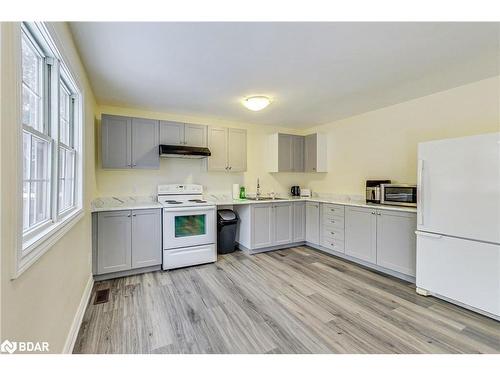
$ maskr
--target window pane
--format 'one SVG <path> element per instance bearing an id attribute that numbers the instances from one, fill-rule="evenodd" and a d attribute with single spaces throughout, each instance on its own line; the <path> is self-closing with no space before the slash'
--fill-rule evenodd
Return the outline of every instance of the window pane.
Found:
<path id="1" fill-rule="evenodd" d="M 49 169 L 50 167 L 48 151 L 49 151 L 49 142 L 33 136 L 32 139 L 32 155 L 31 172 L 30 179 L 35 180 L 49 180 Z"/>
<path id="2" fill-rule="evenodd" d="M 49 182 L 30 182 L 30 211 L 29 217 L 30 217 L 29 223 L 30 227 L 34 226 L 49 219 L 50 218 L 49 201 Z"/>
<path id="3" fill-rule="evenodd" d="M 29 193 L 30 186 L 29 182 L 24 182 L 23 185 L 23 231 L 29 228 L 29 199 L 30 191 Z"/>
<path id="4" fill-rule="evenodd" d="M 41 57 L 34 48 L 31 43 L 26 36 L 23 36 L 22 41 L 22 77 L 24 83 L 36 93 L 40 94 L 40 79 L 41 61 Z"/>
<path id="5" fill-rule="evenodd" d="M 42 132 L 43 132 L 43 127 L 41 119 L 41 98 L 28 89 L 25 85 L 23 85 L 22 92 L 22 121 L 24 125 L 30 126 Z"/>
<path id="6" fill-rule="evenodd" d="M 28 132 L 23 132 L 23 180 L 28 180 L 30 175 L 31 153 L 31 136 Z"/>
<path id="7" fill-rule="evenodd" d="M 75 186 L 75 152 L 72 150 L 68 150 L 60 146 L 59 151 L 59 185 L 58 183 L 59 191 L 59 212 L 63 212 L 65 210 L 74 206 L 75 200 L 74 194 Z"/>
<path id="8" fill-rule="evenodd" d="M 68 146 L 72 146 L 71 141 L 70 124 L 71 120 L 70 117 L 71 95 L 65 84 L 61 80 L 60 86 L 59 109 L 59 113 L 60 135 L 59 140 L 63 143 Z"/>

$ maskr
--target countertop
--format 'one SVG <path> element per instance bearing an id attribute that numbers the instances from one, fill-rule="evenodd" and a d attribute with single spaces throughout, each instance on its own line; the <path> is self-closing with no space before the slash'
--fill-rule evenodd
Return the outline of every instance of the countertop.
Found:
<path id="1" fill-rule="evenodd" d="M 217 206 L 229 206 L 251 204 L 261 204 L 270 203 L 289 202 L 306 201 L 322 203 L 327 203 L 351 206 L 406 212 L 416 212 L 416 207 L 393 206 L 367 203 L 358 196 L 318 196 L 307 198 L 282 198 L 274 200 L 260 200 L 258 201 L 246 199 L 231 199 L 229 195 L 216 195 L 208 194 L 205 199 Z M 98 198 L 93 201 L 91 207 L 92 212 L 125 210 L 144 209 L 162 208 L 163 206 L 156 201 L 156 197 L 149 196 L 145 197 L 129 197 L 110 197 Z"/>

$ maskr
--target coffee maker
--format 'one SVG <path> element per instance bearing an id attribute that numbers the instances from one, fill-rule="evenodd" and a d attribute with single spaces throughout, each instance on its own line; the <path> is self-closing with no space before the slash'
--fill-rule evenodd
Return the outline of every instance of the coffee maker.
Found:
<path id="1" fill-rule="evenodd" d="M 292 186 L 291 189 L 291 193 L 292 197 L 300 197 L 300 187 L 298 186 Z"/>
<path id="2" fill-rule="evenodd" d="M 381 195 L 380 194 L 380 185 L 383 184 L 390 184 L 392 180 L 366 180 L 366 202 L 369 203 L 375 203 L 379 204 L 380 202 Z"/>

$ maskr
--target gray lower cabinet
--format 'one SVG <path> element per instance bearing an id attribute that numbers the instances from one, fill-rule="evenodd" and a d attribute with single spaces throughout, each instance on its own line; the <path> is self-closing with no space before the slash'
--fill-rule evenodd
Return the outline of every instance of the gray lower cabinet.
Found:
<path id="1" fill-rule="evenodd" d="M 251 205 L 251 226 L 250 230 L 252 235 L 251 248 L 254 249 L 269 247 L 273 245 L 274 218 L 273 213 L 273 204 L 257 204 Z"/>
<path id="2" fill-rule="evenodd" d="M 315 202 L 306 202 L 306 241 L 313 244 L 320 244 L 320 204 Z"/>
<path id="3" fill-rule="evenodd" d="M 377 265 L 411 276 L 415 276 L 416 272 L 416 237 L 415 232 L 417 225 L 415 213 L 400 212 L 394 211 L 386 211 L 378 210 L 377 215 Z"/>
<path id="4" fill-rule="evenodd" d="M 293 221 L 294 225 L 293 232 L 293 242 L 301 242 L 306 240 L 306 202 L 293 202 Z"/>
<path id="5" fill-rule="evenodd" d="M 155 120 L 135 118 L 103 114 L 101 121 L 101 135 L 102 167 L 112 169 L 123 169 L 134 168 L 155 169 L 159 168 L 159 122 Z"/>
<path id="6" fill-rule="evenodd" d="M 376 211 L 370 208 L 352 207 L 346 207 L 345 212 L 345 254 L 375 264 L 377 259 L 376 239 L 377 221 Z"/>
<path id="7" fill-rule="evenodd" d="M 131 226 L 131 211 L 111 211 L 97 213 L 97 274 L 102 274 L 129 270 L 131 267 L 132 247 Z"/>
<path id="8" fill-rule="evenodd" d="M 285 203 L 281 203 L 273 204 L 274 228 L 274 238 L 273 245 L 281 245 L 288 244 L 293 242 L 293 205 L 290 201 Z"/>
<path id="9" fill-rule="evenodd" d="M 161 214 L 161 209 L 147 209 L 145 210 L 133 210 L 98 212 L 94 217 L 98 223 L 92 227 L 95 232 L 93 237 L 96 242 L 94 246 L 95 255 L 94 260 L 97 264 L 93 266 L 95 274 L 100 275 L 142 268 L 161 264 L 162 259 Z"/>

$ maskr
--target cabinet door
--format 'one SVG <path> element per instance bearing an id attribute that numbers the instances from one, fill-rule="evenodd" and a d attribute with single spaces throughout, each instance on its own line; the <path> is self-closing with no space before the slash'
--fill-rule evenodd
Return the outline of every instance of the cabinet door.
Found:
<path id="1" fill-rule="evenodd" d="M 416 220 L 416 213 L 409 213 L 393 211 L 387 211 L 379 210 L 377 217 L 377 264 L 383 267 L 411 276 L 415 276 L 416 268 L 416 238 L 415 233 L 417 225 Z"/>
<path id="2" fill-rule="evenodd" d="M 131 211 L 114 211 L 110 212 L 98 212 L 97 237 L 97 273 L 102 274 L 127 270 L 131 268 Z"/>
<path id="3" fill-rule="evenodd" d="M 319 236 L 320 231 L 319 226 L 320 228 L 320 214 L 319 203 L 311 202 L 306 202 L 306 241 L 315 244 L 319 244 L 320 241 Z"/>
<path id="4" fill-rule="evenodd" d="M 207 126 L 203 125 L 185 124 L 184 129 L 184 144 L 188 146 L 199 147 L 207 147 Z"/>
<path id="5" fill-rule="evenodd" d="M 132 211 L 132 268 L 138 268 L 152 266 L 161 264 L 162 260 L 162 246 L 161 223 L 161 209 L 151 209 L 149 210 L 136 210 Z"/>
<path id="6" fill-rule="evenodd" d="M 304 137 L 300 136 L 294 136 L 292 139 L 292 157 L 293 163 L 292 168 L 294 172 L 303 172 L 304 170 L 304 144 L 305 142 Z"/>
<path id="7" fill-rule="evenodd" d="M 272 246 L 273 242 L 273 220 L 274 222 L 272 204 L 262 204 L 261 203 L 252 205 L 252 249 L 256 249 L 261 248 Z"/>
<path id="8" fill-rule="evenodd" d="M 292 142 L 293 136 L 288 134 L 278 134 L 278 172 L 289 172 L 293 171 L 293 161 L 292 154 L 293 146 Z"/>
<path id="9" fill-rule="evenodd" d="M 154 169 L 159 168 L 159 122 L 156 120 L 134 118 L 132 121 L 132 168 Z"/>
<path id="10" fill-rule="evenodd" d="M 167 121 L 160 121 L 160 144 L 169 145 L 183 145 L 185 136 L 184 135 L 185 126 L 184 123 Z"/>
<path id="11" fill-rule="evenodd" d="M 290 201 L 286 203 L 273 204 L 274 216 L 274 238 L 273 245 L 279 245 L 288 244 L 293 242 L 293 205 Z"/>
<path id="12" fill-rule="evenodd" d="M 316 134 L 312 134 L 305 137 L 305 144 L 304 149 L 305 155 L 304 160 L 305 158 L 305 164 L 304 168 L 305 172 L 317 172 L 317 138 Z"/>
<path id="13" fill-rule="evenodd" d="M 208 171 L 226 171 L 228 166 L 227 158 L 228 154 L 227 145 L 227 129 L 225 128 L 209 127 L 208 132 L 208 147 L 211 153 L 211 156 L 207 158 L 207 167 Z"/>
<path id="14" fill-rule="evenodd" d="M 293 202 L 293 219 L 294 223 L 293 232 L 293 242 L 298 242 L 305 241 L 306 227 L 306 206 L 305 202 Z"/>
<path id="15" fill-rule="evenodd" d="M 102 115 L 101 126 L 101 139 L 102 161 L 102 167 L 115 169 L 130 168 L 132 163 L 131 156 L 131 119 L 126 117 L 107 115 Z"/>
<path id="16" fill-rule="evenodd" d="M 234 172 L 243 172 L 247 170 L 247 135 L 246 130 L 242 129 L 236 129 L 228 128 L 228 163 L 229 171 Z"/>
<path id="17" fill-rule="evenodd" d="M 345 212 L 345 254 L 349 255 L 362 260 L 373 263 L 376 263 L 376 235 L 377 217 L 374 209 L 351 207 L 346 207 Z"/>

